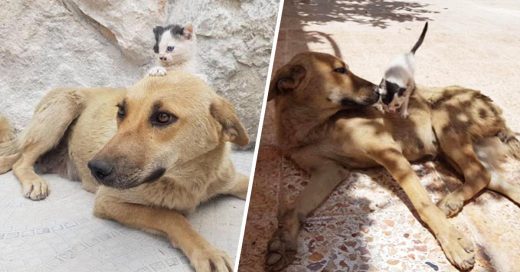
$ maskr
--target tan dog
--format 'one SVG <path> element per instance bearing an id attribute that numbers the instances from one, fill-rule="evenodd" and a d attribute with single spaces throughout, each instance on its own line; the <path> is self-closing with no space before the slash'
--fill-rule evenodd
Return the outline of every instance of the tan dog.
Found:
<path id="1" fill-rule="evenodd" d="M 12 139 L 14 135 L 13 136 L 13 131 L 11 127 L 11 126 L 6 118 L 0 115 L 0 144 L 8 141 Z"/>
<path id="2" fill-rule="evenodd" d="M 280 270 L 291 263 L 297 248 L 297 237 L 303 219 L 324 201 L 335 187 L 348 176 L 348 168 L 362 168 L 380 166 L 386 168 L 406 193 L 421 219 L 435 236 L 450 262 L 463 271 L 474 266 L 474 247 L 466 235 L 456 230 L 447 220 L 447 216 L 452 216 L 461 210 L 464 203 L 486 187 L 504 194 L 516 203 L 520 203 L 520 189 L 500 179 L 497 168 L 506 154 L 519 158 L 519 143 L 505 124 L 500 111 L 489 98 L 475 91 L 459 87 L 433 89 L 419 87 L 410 99 L 410 118 L 405 120 L 391 115 L 384 115 L 375 108 L 368 106 L 378 101 L 375 85 L 354 75 L 340 59 L 327 54 L 309 52 L 296 55 L 290 62 L 278 70 L 271 81 L 268 99 L 275 100 L 275 109 L 278 140 L 286 155 L 311 174 L 310 182 L 290 208 L 283 212 L 279 220 L 280 227 L 269 243 L 266 261 L 268 270 Z M 460 188 L 446 196 L 437 207 L 431 200 L 409 162 L 440 155 L 464 175 L 465 183 Z"/>
<path id="3" fill-rule="evenodd" d="M 236 173 L 229 156 L 229 141 L 243 146 L 249 142 L 248 137 L 231 104 L 219 96 L 202 81 L 193 76 L 180 72 L 176 72 L 163 77 L 155 78 L 147 77 L 128 89 L 93 88 L 89 89 L 66 89 L 54 90 L 44 97 L 38 106 L 30 124 L 19 140 L 19 151 L 0 158 L 0 171 L 5 172 L 12 168 L 22 185 L 24 196 L 36 200 L 45 198 L 49 192 L 46 181 L 35 173 L 34 166 L 42 172 L 57 172 L 70 179 L 80 179 L 85 189 L 92 192 L 97 190 L 94 212 L 96 216 L 114 220 L 136 228 L 163 234 L 186 254 L 196 271 L 232 271 L 232 262 L 226 253 L 213 247 L 193 229 L 183 213 L 194 209 L 201 203 L 218 194 L 231 194 L 245 199 L 249 180 L 243 175 Z M 17 145 L 17 141 L 11 141 L 12 145 Z M 99 187 L 98 181 L 105 185 Z"/>

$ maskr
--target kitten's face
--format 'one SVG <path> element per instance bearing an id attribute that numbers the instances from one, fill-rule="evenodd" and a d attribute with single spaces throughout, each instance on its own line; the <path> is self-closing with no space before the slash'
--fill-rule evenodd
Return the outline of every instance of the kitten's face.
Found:
<path id="1" fill-rule="evenodd" d="M 192 25 L 189 25 L 182 27 L 178 25 L 171 25 L 164 27 L 158 26 L 154 28 L 154 32 L 156 43 L 154 46 L 154 51 L 158 60 L 162 66 L 166 67 L 185 62 L 191 59 L 195 44 L 195 38 Z"/>
<path id="2" fill-rule="evenodd" d="M 385 110 L 392 113 L 396 112 L 403 104 L 408 98 L 407 91 L 406 93 L 407 88 L 386 80 L 382 80 L 381 84 L 379 86 L 379 91 L 382 97 L 382 100 Z"/>

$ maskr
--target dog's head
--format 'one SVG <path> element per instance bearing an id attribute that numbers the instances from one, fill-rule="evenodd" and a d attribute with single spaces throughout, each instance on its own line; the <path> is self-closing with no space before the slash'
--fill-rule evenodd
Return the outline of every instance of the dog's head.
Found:
<path id="1" fill-rule="evenodd" d="M 325 115 L 331 115 L 340 110 L 347 109 L 354 109 L 368 106 L 377 102 L 379 98 L 379 94 L 377 90 L 377 86 L 357 76 L 349 70 L 348 66 L 340 59 L 329 54 L 313 52 L 305 52 L 295 56 L 285 65 L 276 72 L 271 82 L 269 91 L 268 100 L 274 99 L 278 102 L 284 102 L 299 106 L 308 108 L 315 112 L 319 112 Z"/>
<path id="2" fill-rule="evenodd" d="M 153 30 L 156 42 L 153 48 L 154 52 L 155 52 L 159 62 L 165 67 L 184 62 L 193 57 L 195 42 L 195 36 L 193 27 L 190 23 L 184 26 L 174 25 L 169 25 L 165 27 L 160 26 L 156 26 Z"/>
<path id="3" fill-rule="evenodd" d="M 248 144 L 249 139 L 231 104 L 219 96 L 201 80 L 191 75 L 179 72 L 175 72 L 163 77 L 148 77 L 142 80 L 128 90 L 128 94 L 114 109 L 114 118 L 117 118 L 118 128 L 116 133 L 110 141 L 102 148 L 88 164 L 94 177 L 104 185 L 119 188 L 131 188 L 144 183 L 156 181 L 166 173 L 173 173 L 178 169 L 184 169 L 180 166 L 194 160 L 223 145 L 227 142 L 232 142 L 242 146 Z"/>

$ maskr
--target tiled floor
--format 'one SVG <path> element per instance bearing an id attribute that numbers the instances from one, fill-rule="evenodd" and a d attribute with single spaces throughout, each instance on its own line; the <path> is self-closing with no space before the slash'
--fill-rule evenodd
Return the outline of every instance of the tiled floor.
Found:
<path id="1" fill-rule="evenodd" d="M 520 131 L 520 93 L 517 88 L 520 77 L 520 36 L 511 34 L 520 31 L 520 3 L 516 1 L 407 1 L 312 1 L 296 1 L 286 0 L 277 48 L 274 70 L 279 68 L 298 52 L 309 50 L 332 53 L 342 57 L 356 74 L 374 82 L 379 80 L 383 70 L 393 56 L 409 49 L 418 37 L 424 20 L 430 20 L 430 29 L 424 44 L 417 54 L 417 82 L 428 86 L 457 84 L 481 90 L 503 108 L 509 125 L 516 131 Z M 379 168 L 354 173 L 336 189 L 329 199 L 305 221 L 304 230 L 299 237 L 299 250 L 296 260 L 286 271 L 455 271 L 448 261 L 431 233 L 423 227 L 410 210 L 406 197 L 387 173 Z M 257 165 L 241 257 L 240 271 L 263 271 L 267 242 L 277 227 L 277 214 L 280 206 L 294 198 L 307 182 L 307 176 L 282 155 L 277 147 L 274 133 L 272 105 L 268 104 Z M 464 207 L 464 211 L 450 221 L 460 229 L 470 234 L 478 248 L 476 265 L 473 271 L 518 271 L 520 264 L 520 207 L 496 193 L 486 192 Z M 440 164 L 430 162 L 413 166 L 435 202 L 458 185 L 459 180 Z M 518 182 L 520 164 L 514 163 L 508 166 L 509 178 Z"/>

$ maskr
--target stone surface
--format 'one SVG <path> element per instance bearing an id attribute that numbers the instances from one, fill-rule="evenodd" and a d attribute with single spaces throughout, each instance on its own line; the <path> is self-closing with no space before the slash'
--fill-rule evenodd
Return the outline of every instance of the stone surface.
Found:
<path id="1" fill-rule="evenodd" d="M 397 54 L 409 50 L 419 35 L 425 20 L 430 20 L 429 31 L 423 44 L 417 54 L 417 79 L 420 84 L 431 86 L 442 86 L 457 84 L 481 90 L 490 97 L 503 109 L 508 125 L 516 131 L 520 131 L 520 93 L 516 84 L 520 77 L 520 36 L 513 34 L 520 31 L 520 2 L 511 0 L 445 1 L 437 0 L 403 1 L 348 1 L 286 0 L 278 40 L 274 69 L 279 68 L 298 52 L 310 50 L 332 53 L 343 58 L 355 74 L 378 83 L 387 64 Z M 388 174 L 381 169 L 353 172 L 310 217 L 306 219 L 298 240 L 299 250 L 294 262 L 287 271 L 457 271 L 446 258 L 432 234 L 421 224 L 410 210 L 410 206 L 404 193 Z M 282 156 L 276 143 L 272 103 L 268 103 L 259 151 L 240 263 L 240 271 L 263 271 L 267 242 L 277 227 L 278 208 L 294 198 L 308 182 L 308 177 L 291 162 Z M 450 220 L 457 228 L 470 235 L 477 247 L 476 265 L 472 271 L 517 271 L 520 264 L 520 253 L 516 249 L 520 243 L 520 208 L 505 197 L 487 191 L 468 203 L 460 214 Z M 453 176 L 441 163 L 414 164 L 414 168 L 435 203 L 460 184 L 460 180 Z M 519 185 L 520 162 L 511 162 L 507 166 L 508 179 Z"/>
<path id="2" fill-rule="evenodd" d="M 194 272 L 188 260 L 181 251 L 170 244 L 167 238 L 128 227 L 113 221 L 98 218 L 93 216 L 94 195 L 82 189 L 80 183 L 66 180 L 55 175 L 42 175 L 48 181 L 51 189 L 49 197 L 41 201 L 34 201 L 24 198 L 21 193 L 20 184 L 11 172 L 0 176 L 0 241 L 0 272 L 98 272 L 102 271 L 119 272 L 139 271 L 156 272 L 174 271 L 179 272 Z M 231 196 L 221 196 L 204 203 L 196 210 L 187 216 L 194 229 L 215 247 L 226 252 L 234 262 L 238 245 L 245 205 L 245 201 Z M 253 152 L 235 151 L 230 154 L 237 170 L 242 173 L 248 175 L 253 161 Z"/>
<path id="3" fill-rule="evenodd" d="M 252 139 L 255 140 L 263 96 L 279 2 L 275 0 L 234 1 L 230 0 L 212 1 L 165 0 L 143 1 L 119 0 L 61 0 L 47 1 L 37 0 L 15 1 L 3 1 L 0 11 L 0 34 L 2 41 L 0 48 L 0 114 L 6 115 L 17 129 L 23 128 L 31 117 L 34 106 L 49 89 L 64 86 L 126 86 L 138 81 L 153 62 L 153 26 L 171 23 L 182 24 L 192 22 L 198 35 L 200 67 L 218 92 L 233 102 Z"/>

